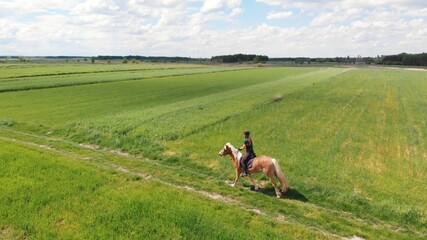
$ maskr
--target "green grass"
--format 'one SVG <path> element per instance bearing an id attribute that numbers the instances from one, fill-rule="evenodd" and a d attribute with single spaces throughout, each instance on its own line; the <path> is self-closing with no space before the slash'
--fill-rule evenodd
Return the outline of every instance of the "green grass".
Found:
<path id="1" fill-rule="evenodd" d="M 71 158 L 67 155 L 52 152 L 7 141 L 0 140 L 2 165 L 0 172 L 1 188 L 0 203 L 0 237 L 42 239 L 52 238 L 71 239 L 81 239 L 94 238 L 109 239 L 113 238 L 132 239 L 176 239 L 180 238 L 193 239 L 220 239 L 274 238 L 287 239 L 293 237 L 286 232 L 292 231 L 316 238 L 328 238 L 321 233 L 308 230 L 294 224 L 285 224 L 279 225 L 264 217 L 213 201 L 201 196 L 154 181 L 121 174 L 108 169 L 98 168 L 92 164 Z"/>
<path id="2" fill-rule="evenodd" d="M 276 233 L 297 238 L 313 238 L 311 231 L 305 232 L 300 229 L 329 232 L 329 237 L 350 237 L 354 235 L 370 239 L 423 239 L 426 235 L 427 220 L 425 204 L 427 200 L 426 177 L 427 128 L 425 117 L 427 106 L 427 73 L 401 70 L 359 68 L 350 71 L 344 68 L 253 68 L 236 71 L 198 73 L 191 75 L 125 81 L 132 74 L 124 70 L 123 74 L 113 72 L 69 74 L 70 79 L 75 78 L 82 81 L 96 75 L 104 81 L 96 84 L 0 93 L 0 129 L 0 135 L 32 142 L 41 142 L 63 150 L 97 159 L 88 168 L 112 164 L 125 167 L 135 172 L 142 171 L 178 185 L 182 184 L 223 195 L 239 201 L 239 206 L 250 206 L 266 213 L 277 229 L 284 223 L 273 220 L 282 214 L 292 227 L 290 231 L 282 230 Z M 278 159 L 291 184 L 291 190 L 280 200 L 275 199 L 270 183 L 262 193 L 253 193 L 243 188 L 230 188 L 224 181 L 233 179 L 232 160 L 219 158 L 217 153 L 227 141 L 239 147 L 244 129 L 250 129 L 253 134 L 256 152 L 273 156 Z M 96 144 L 109 149 L 116 149 L 142 156 L 142 158 L 96 156 L 102 150 L 87 152 L 74 143 Z M 173 194 L 153 200 L 153 196 L 145 193 L 158 192 L 154 188 L 146 188 L 138 197 L 166 204 Z M 197 238 L 204 235 L 202 230 L 194 237 L 189 231 L 182 233 L 186 227 L 183 223 L 175 228 L 186 238 Z M 188 70 L 176 66 L 170 70 L 152 70 L 160 75 Z M 43 79 L 42 85 L 54 83 L 58 75 L 51 78 L 33 77 Z M 204 203 L 196 202 L 193 211 L 204 209 Z M 12 227 L 7 230 L 28 233 L 25 229 Z M 108 184 L 109 193 L 121 192 Z M 226 229 L 221 234 L 210 237 L 229 236 Z M 135 227 L 139 223 L 131 219 L 129 226 Z M 223 221 L 209 214 L 214 223 Z M 118 177 L 103 171 L 103 177 Z M 276 94 L 282 97 L 282 101 L 273 101 Z M 134 179 L 129 173 L 119 177 Z M 195 222 L 193 218 L 184 218 L 186 222 Z M 211 229 L 202 223 L 200 229 Z M 224 221 L 234 221 L 229 215 Z M 243 186 L 249 186 L 247 181 L 243 179 Z M 104 238 L 116 235 L 97 235 Z M 27 131 L 36 135 L 21 134 Z M 33 80 L 16 78 L 25 82 Z M 257 180 L 267 180 L 260 175 Z M 127 205 L 120 200 L 117 205 Z M 156 208 L 153 212 L 163 212 Z"/>

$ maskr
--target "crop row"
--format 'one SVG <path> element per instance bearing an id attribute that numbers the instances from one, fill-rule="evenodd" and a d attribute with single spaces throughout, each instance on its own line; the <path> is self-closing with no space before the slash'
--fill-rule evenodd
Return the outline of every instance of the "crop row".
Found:
<path id="1" fill-rule="evenodd" d="M 173 69 L 177 69 L 207 67 L 204 65 L 193 65 L 189 64 L 185 65 L 171 64 L 158 64 L 154 65 L 150 64 L 127 65 L 109 64 L 7 64 L 3 65 L 0 65 L 0 79 L 6 79 L 28 77 L 30 77 L 60 75 L 67 75 L 89 73 L 115 72 L 126 71 L 162 70 Z"/>
<path id="2" fill-rule="evenodd" d="M 77 73 L 57 74 L 26 77 L 19 77 L 0 80 L 0 93 L 5 92 L 29 90 L 62 87 L 79 85 L 103 83 L 109 82 L 128 81 L 145 79 L 150 78 L 166 77 L 187 75 L 205 73 L 226 71 L 241 70 L 245 68 L 234 68 L 214 67 L 204 68 L 198 67 L 200 68 L 178 68 L 164 69 L 148 70 L 144 69 L 134 70 L 104 71 L 85 73 Z"/>

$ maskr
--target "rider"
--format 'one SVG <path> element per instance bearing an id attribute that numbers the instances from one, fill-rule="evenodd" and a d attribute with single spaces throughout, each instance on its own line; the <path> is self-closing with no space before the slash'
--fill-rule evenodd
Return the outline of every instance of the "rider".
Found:
<path id="1" fill-rule="evenodd" d="M 242 177 L 247 176 L 248 172 L 248 161 L 251 159 L 256 157 L 256 155 L 253 149 L 253 144 L 252 139 L 248 136 L 250 136 L 250 132 L 249 130 L 245 130 L 243 133 L 245 137 L 244 143 L 243 146 L 238 149 L 239 150 L 246 149 L 246 153 L 243 155 L 242 159 L 243 167 L 243 171 L 241 175 Z"/>

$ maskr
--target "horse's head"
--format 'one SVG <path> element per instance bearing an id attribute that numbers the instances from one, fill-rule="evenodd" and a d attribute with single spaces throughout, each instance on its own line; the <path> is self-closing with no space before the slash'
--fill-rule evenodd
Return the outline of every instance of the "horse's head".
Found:
<path id="1" fill-rule="evenodd" d="M 222 157 L 227 155 L 232 154 L 232 147 L 230 143 L 225 144 L 224 146 L 218 154 Z"/>

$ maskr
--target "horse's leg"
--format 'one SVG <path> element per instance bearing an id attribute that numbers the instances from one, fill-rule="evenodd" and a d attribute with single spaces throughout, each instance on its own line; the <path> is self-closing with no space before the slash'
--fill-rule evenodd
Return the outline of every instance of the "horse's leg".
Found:
<path id="1" fill-rule="evenodd" d="M 258 191 L 259 187 L 254 180 L 251 174 L 248 175 L 248 176 L 251 181 L 254 185 L 255 192 L 256 191 Z"/>
<path id="2" fill-rule="evenodd" d="M 236 174 L 234 182 L 231 186 L 234 187 L 236 186 L 236 184 L 238 181 L 240 177 L 240 175 L 242 171 L 240 168 L 238 169 L 236 169 L 235 172 Z"/>
<path id="3" fill-rule="evenodd" d="M 277 198 L 281 198 L 281 193 L 279 189 L 277 188 L 276 181 L 274 175 L 274 173 L 269 173 L 268 176 L 275 190 Z"/>

